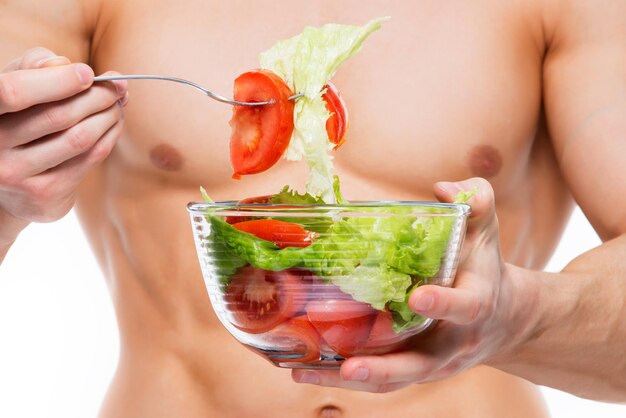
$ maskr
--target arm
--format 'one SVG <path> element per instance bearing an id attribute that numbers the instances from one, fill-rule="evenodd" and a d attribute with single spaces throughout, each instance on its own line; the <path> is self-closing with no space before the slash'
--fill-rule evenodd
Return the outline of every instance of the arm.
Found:
<path id="1" fill-rule="evenodd" d="M 431 286 L 419 286 L 408 301 L 414 311 L 424 316 L 441 320 L 435 329 L 417 342 L 415 350 L 374 357 L 355 357 L 344 362 L 339 373 L 331 371 L 313 372 L 293 371 L 295 381 L 377 392 L 393 391 L 413 383 L 423 383 L 450 377 L 478 364 L 487 364 L 538 383 L 597 400 L 626 402 L 626 2 L 615 0 L 589 1 L 552 2 L 560 7 L 553 12 L 559 22 L 546 22 L 546 28 L 558 28 L 555 32 L 546 31 L 550 46 L 545 62 L 545 102 L 550 130 L 561 168 L 574 196 L 604 241 L 603 245 L 576 258 L 560 273 L 554 274 L 525 270 L 504 262 L 499 251 L 499 230 L 494 208 L 493 193 L 488 183 L 475 179 L 455 184 L 438 184 L 434 192 L 441 201 L 450 201 L 459 189 L 470 190 L 477 185 L 481 191 L 471 202 L 473 208 L 465 244 L 468 254 L 458 270 L 454 289 Z"/>
<path id="2" fill-rule="evenodd" d="M 575 259 L 559 274 L 534 273 L 513 269 L 515 276 L 538 289 L 532 324 L 532 336 L 508 361 L 499 363 L 499 367 L 538 383 L 569 391 L 580 396 L 605 400 L 626 401 L 626 4 L 622 1 L 605 0 L 598 2 L 568 2 L 546 58 L 544 70 L 546 113 L 560 166 L 574 197 L 605 244 Z"/>
<path id="3" fill-rule="evenodd" d="M 0 263 L 1 265 L 8 251 L 16 239 L 19 233 L 28 225 L 28 221 L 21 220 L 14 217 L 8 213 L 0 209 Z"/>
<path id="4" fill-rule="evenodd" d="M 34 48 L 22 53 L 30 46 L 45 43 L 62 51 L 68 56 L 80 58 L 87 56 L 89 38 L 85 26 L 91 25 L 94 7 L 95 3 L 82 7 L 73 0 L 57 2 L 34 2 L 26 0 L 17 7 L 12 3 L 0 4 L 0 46 L 0 86 L 0 264 L 19 233 L 32 221 L 43 222 L 57 220 L 69 211 L 73 203 L 75 190 L 86 171 L 107 156 L 121 130 L 121 106 L 126 90 L 125 82 L 91 87 L 93 71 L 84 64 L 71 64 L 69 58 L 58 56 L 45 48 Z M 49 7 L 66 9 L 67 13 L 51 13 Z"/>

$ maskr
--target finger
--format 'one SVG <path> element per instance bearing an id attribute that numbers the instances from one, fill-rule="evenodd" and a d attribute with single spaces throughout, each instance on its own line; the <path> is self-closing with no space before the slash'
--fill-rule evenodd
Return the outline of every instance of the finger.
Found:
<path id="1" fill-rule="evenodd" d="M 349 380 L 342 377 L 341 372 L 334 370 L 312 370 L 292 369 L 292 379 L 297 383 L 305 383 L 329 387 L 333 387 L 367 392 L 380 393 L 386 393 L 401 389 L 411 384 L 411 382 L 385 383 L 380 385 L 373 382 Z"/>
<path id="2" fill-rule="evenodd" d="M 59 182 L 60 186 L 69 189 L 74 189 L 88 172 L 108 157 L 112 151 L 124 128 L 124 121 L 120 120 L 111 127 L 98 141 L 93 147 L 86 152 L 63 163 L 39 176 L 52 177 L 52 179 L 45 179 L 52 181 Z"/>
<path id="3" fill-rule="evenodd" d="M 49 103 L 38 105 L 17 113 L 7 114 L 0 118 L 0 140 L 2 147 L 7 148 L 23 145 L 48 135 L 68 129 L 78 123 L 86 117 L 110 108 L 117 101 L 123 99 L 123 95 L 110 84 L 104 83 L 93 87 L 71 98 L 54 103 Z"/>
<path id="4" fill-rule="evenodd" d="M 66 57 L 60 56 L 45 48 L 41 47 L 30 49 L 23 57 L 18 68 L 18 69 L 23 70 L 27 69 L 44 68 L 55 66 L 71 64 L 71 61 Z"/>
<path id="5" fill-rule="evenodd" d="M 480 315 L 485 304 L 483 303 L 484 297 L 479 289 L 484 287 L 480 281 L 475 280 L 473 286 L 475 288 L 463 287 L 450 288 L 433 285 L 420 286 L 413 291 L 409 298 L 408 304 L 413 311 L 422 316 L 429 318 L 448 321 L 460 325 L 468 325 L 475 321 Z"/>
<path id="6" fill-rule="evenodd" d="M 25 147 L 15 149 L 14 158 L 23 162 L 24 171 L 20 174 L 25 178 L 41 173 L 91 149 L 100 138 L 122 117 L 121 105 L 117 103 L 106 110 L 90 116 L 68 130 L 52 135 Z"/>
<path id="7" fill-rule="evenodd" d="M 487 180 L 480 178 L 472 178 L 459 182 L 440 182 L 435 184 L 434 189 L 435 195 L 441 202 L 452 203 L 459 192 L 467 192 L 476 191 L 475 195 L 469 200 L 472 210 L 469 220 L 468 229 L 482 229 L 495 220 L 495 200 L 493 188 Z"/>
<path id="8" fill-rule="evenodd" d="M 439 323 L 437 330 L 414 339 L 410 350 L 378 356 L 354 357 L 346 360 L 342 365 L 340 371 L 341 376 L 344 380 L 360 382 L 367 385 L 370 389 L 375 388 L 387 387 L 391 385 L 411 383 L 425 383 L 453 376 L 468 368 L 472 367 L 481 362 L 485 355 L 480 348 L 481 335 L 470 327 L 460 327 L 446 323 Z"/>
<path id="9" fill-rule="evenodd" d="M 14 71 L 24 69 L 41 68 L 55 64 L 60 65 L 68 64 L 71 62 L 67 58 L 56 54 L 48 49 L 41 47 L 36 47 L 31 49 L 30 49 L 22 56 L 14 60 L 5 67 L 2 72 Z"/>
<path id="10" fill-rule="evenodd" d="M 72 96 L 86 89 L 92 84 L 94 74 L 90 67 L 81 63 L 40 69 L 19 70 L 0 74 L 0 115 L 8 113 L 20 111 L 38 104 L 58 101 Z"/>
<path id="11" fill-rule="evenodd" d="M 119 96 L 121 100 L 121 105 L 125 106 L 128 100 L 128 84 L 127 80 L 115 80 L 111 81 L 107 81 L 99 84 L 105 85 L 114 86 L 117 91 Z M 107 71 L 109 72 L 103 73 L 104 76 L 111 75 L 120 75 L 120 73 L 112 71 Z"/>
<path id="12" fill-rule="evenodd" d="M 112 127 L 102 137 L 90 150 L 43 173 L 26 180 L 23 187 L 31 192 L 34 198 L 39 200 L 42 207 L 49 208 L 36 220 L 43 222 L 55 220 L 63 216 L 70 207 L 76 189 L 86 174 L 110 154 L 123 130 L 123 121 L 119 121 Z M 51 212 L 52 208 L 57 208 L 57 213 Z M 66 201 L 67 205 L 59 204 Z"/>

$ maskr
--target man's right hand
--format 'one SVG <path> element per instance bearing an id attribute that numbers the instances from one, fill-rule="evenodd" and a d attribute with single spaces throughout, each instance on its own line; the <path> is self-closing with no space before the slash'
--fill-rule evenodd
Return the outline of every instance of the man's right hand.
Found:
<path id="1" fill-rule="evenodd" d="M 71 209 L 74 201 L 75 191 L 81 180 L 89 170 L 108 156 L 122 131 L 123 119 L 123 107 L 128 100 L 126 83 L 121 81 L 93 84 L 94 72 L 85 64 L 72 64 L 68 59 L 43 48 L 34 48 L 9 64 L 0 74 L 0 245 L 12 242 L 19 231 L 32 221 L 47 222 L 59 219 Z"/>

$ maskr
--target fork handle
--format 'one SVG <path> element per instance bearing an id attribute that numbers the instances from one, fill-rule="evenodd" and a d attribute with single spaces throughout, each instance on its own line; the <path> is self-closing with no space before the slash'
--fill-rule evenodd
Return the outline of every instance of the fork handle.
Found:
<path id="1" fill-rule="evenodd" d="M 205 88 L 191 81 L 179 78 L 154 75 L 109 75 L 105 76 L 100 76 L 94 77 L 94 82 L 121 80 L 161 80 L 174 82 L 190 86 L 198 90 L 208 96 L 220 102 L 232 105 L 247 106 L 257 106 L 273 104 L 273 100 L 261 102 L 243 102 L 232 100 L 212 92 Z M 291 100 L 302 96 L 300 95 L 295 95 L 289 98 Z"/>

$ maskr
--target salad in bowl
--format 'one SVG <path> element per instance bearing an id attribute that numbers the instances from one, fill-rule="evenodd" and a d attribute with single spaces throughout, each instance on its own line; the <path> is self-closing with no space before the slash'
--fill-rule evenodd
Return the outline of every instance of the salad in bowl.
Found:
<path id="1" fill-rule="evenodd" d="M 234 108 L 232 121 L 231 156 L 235 180 L 269 170 L 281 158 L 307 161 L 310 173 L 306 192 L 300 193 L 287 186 L 276 194 L 215 203 L 202 188 L 203 202 L 192 202 L 188 206 L 201 268 L 213 308 L 226 329 L 240 342 L 278 366 L 293 368 L 336 368 L 350 356 L 383 354 L 404 349 L 435 322 L 413 312 L 406 303 L 413 289 L 424 284 L 452 286 L 470 209 L 467 203 L 472 193 L 460 193 L 455 203 L 383 201 L 347 201 L 342 197 L 338 177 L 333 175 L 331 152 L 344 144 L 348 121 L 346 106 L 330 79 L 342 62 L 357 52 L 367 36 L 379 28 L 383 19 L 377 19 L 363 26 L 327 25 L 320 28 L 307 28 L 298 36 L 281 42 L 261 55 L 261 68 L 241 75 L 235 81 L 235 101 L 273 101 L 270 105 Z M 303 93 L 302 97 L 293 102 L 294 92 Z"/>

